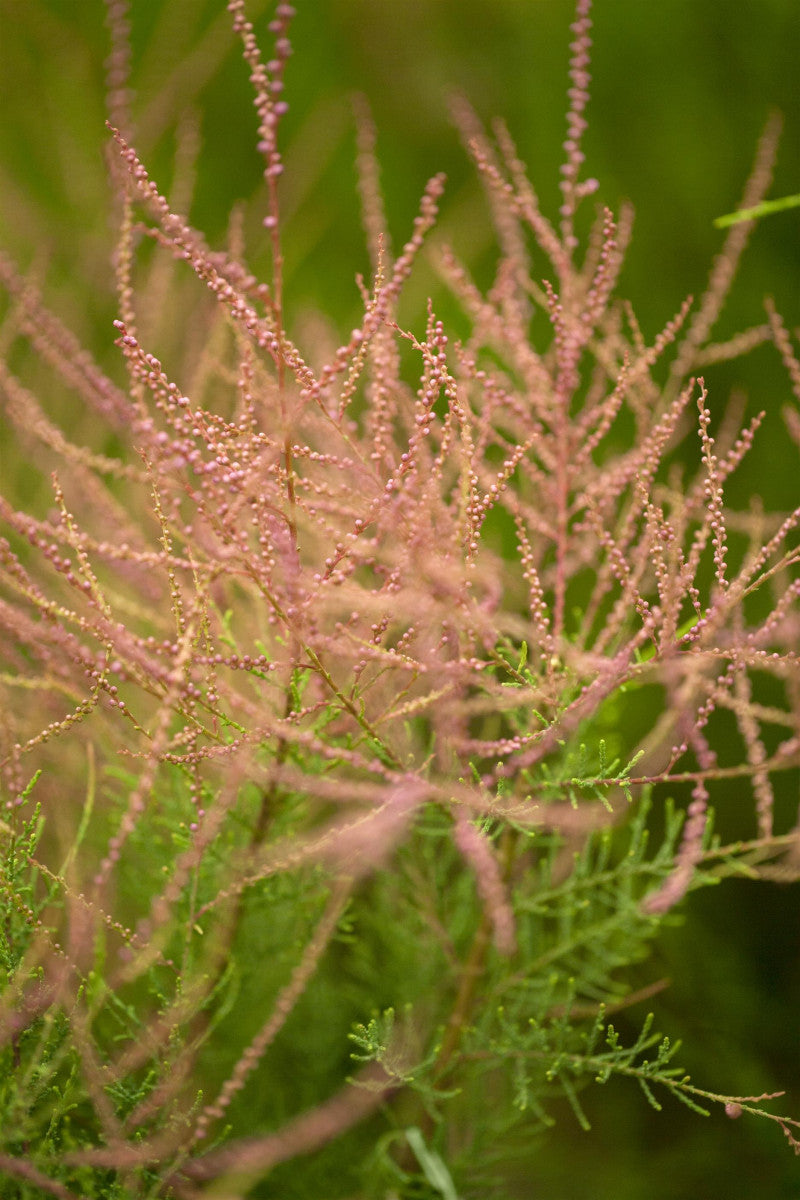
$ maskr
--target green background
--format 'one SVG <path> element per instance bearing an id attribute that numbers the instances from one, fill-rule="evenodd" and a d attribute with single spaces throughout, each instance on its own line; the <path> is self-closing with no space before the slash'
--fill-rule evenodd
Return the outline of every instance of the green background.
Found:
<path id="1" fill-rule="evenodd" d="M 556 215 L 572 3 L 560 0 L 298 0 L 286 85 L 291 107 L 281 132 L 287 167 L 283 188 L 290 315 L 314 306 L 331 315 L 343 334 L 360 311 L 354 274 L 369 270 L 356 200 L 351 92 L 364 93 L 375 117 L 390 227 L 396 246 L 407 236 L 425 180 L 439 169 L 449 174 L 440 230 L 485 282 L 490 278 L 492 252 L 479 185 L 448 116 L 448 95 L 460 90 L 484 119 L 506 119 L 548 215 Z M 791 0 L 598 0 L 594 12 L 594 47 L 586 171 L 600 180 L 599 200 L 615 208 L 629 199 L 637 210 L 634 238 L 620 290 L 630 297 L 649 337 L 674 314 L 687 294 L 699 295 L 724 236 L 711 221 L 735 208 L 769 111 L 780 109 L 785 124 L 772 196 L 800 191 L 800 4 Z M 103 62 L 108 50 L 100 0 L 0 0 L 0 247 L 41 273 L 50 304 L 114 375 L 121 378 L 110 322 L 115 315 L 104 125 Z M 641 980 L 669 976 L 674 983 L 656 1002 L 658 1028 L 687 1042 L 682 1058 L 698 1086 L 756 1093 L 785 1087 L 779 1109 L 800 1116 L 800 919 L 800 888 L 742 881 L 693 898 L 686 925 L 667 932 Z M 800 1196 L 800 1169 L 776 1126 L 750 1119 L 700 1118 L 667 1101 L 661 1115 L 650 1111 L 635 1086 L 616 1083 L 590 1093 L 585 1102 L 594 1130 L 582 1134 L 566 1108 L 551 1139 L 533 1146 L 517 1196 L 577 1200 L 770 1197 Z M 169 190 L 176 115 L 186 108 L 197 112 L 204 143 L 192 220 L 221 245 L 231 205 L 258 192 L 260 163 L 253 149 L 255 125 L 247 76 L 220 0 L 131 0 L 138 142 L 154 177 Z M 766 408 L 765 429 L 731 488 L 787 510 L 798 503 L 796 456 L 779 418 L 791 390 L 774 348 L 765 345 L 738 362 L 708 371 L 712 412 L 720 414 L 733 387 L 747 389 L 747 414 Z M 760 221 L 717 333 L 722 338 L 763 319 L 763 296 L 772 295 L 790 327 L 800 322 L 800 215 L 791 211 Z M 25 470 L 6 437 L 0 446 L 4 490 L 23 490 Z M 421 322 L 425 295 L 439 286 L 424 266 L 409 292 L 407 311 Z M 797 774 L 787 781 L 787 810 L 797 802 Z M 264 246 L 251 245 L 252 262 L 264 266 Z M 264 15 L 272 6 L 254 2 L 249 10 Z"/>

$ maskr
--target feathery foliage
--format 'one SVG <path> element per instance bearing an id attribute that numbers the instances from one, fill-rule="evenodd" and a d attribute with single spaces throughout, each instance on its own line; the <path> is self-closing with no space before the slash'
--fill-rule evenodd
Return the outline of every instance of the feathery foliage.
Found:
<path id="1" fill-rule="evenodd" d="M 587 1085 L 628 1077 L 655 1108 L 673 1098 L 700 1112 L 713 1104 L 776 1121 L 796 1151 L 798 1122 L 765 1109 L 766 1097 L 725 1096 L 694 1086 L 649 1016 L 631 1045 L 614 1029 L 612 1014 L 659 992 L 663 981 L 634 984 L 662 924 L 690 891 L 733 874 L 796 870 L 797 830 L 775 827 L 774 779 L 800 766 L 799 512 L 730 511 L 724 495 L 765 414 L 742 429 L 720 412 L 701 372 L 759 340 L 773 339 L 800 400 L 800 362 L 781 317 L 720 346 L 711 336 L 748 233 L 734 224 L 701 301 L 684 305 L 649 343 L 617 290 L 632 214 L 586 213 L 598 184 L 582 172 L 590 38 L 589 0 L 578 0 L 571 50 L 568 126 L 558 220 L 547 218 L 505 126 L 488 135 L 463 99 L 454 114 L 485 186 L 500 250 L 494 283 L 482 292 L 453 248 L 436 242 L 432 253 L 469 330 L 456 340 L 435 310 L 401 321 L 402 290 L 435 227 L 445 179 L 430 179 L 406 243 L 394 254 L 386 230 L 369 114 L 360 110 L 360 188 L 373 277 L 359 280 L 364 316 L 340 346 L 327 326 L 288 327 L 283 292 L 280 129 L 292 7 L 279 2 L 267 27 L 268 59 L 241 0 L 227 4 L 253 87 L 264 178 L 262 221 L 272 260 L 268 282 L 249 270 L 245 221 L 233 217 L 228 247 L 213 250 L 150 176 L 128 106 L 129 28 L 124 0 L 110 0 L 109 123 L 118 228 L 116 337 L 125 383 L 105 375 L 43 301 L 34 277 L 0 257 L 0 279 L 9 298 L 0 371 L 3 411 L 32 467 L 51 483 L 25 505 L 1 497 L 2 808 L 1 1172 L 9 1198 L 258 1195 L 506 1196 L 509 1166 L 564 1099 L 588 1128 Z M 13 346 L 24 341 L 82 407 L 85 443 L 67 435 L 14 367 Z M 726 843 L 711 828 L 734 779 L 752 794 L 750 840 Z M 777 132 L 769 125 L 741 203 L 753 210 L 768 188 Z"/>

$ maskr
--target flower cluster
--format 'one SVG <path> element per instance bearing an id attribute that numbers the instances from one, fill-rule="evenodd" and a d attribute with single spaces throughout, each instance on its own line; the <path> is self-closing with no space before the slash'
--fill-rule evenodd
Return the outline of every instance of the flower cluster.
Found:
<path id="1" fill-rule="evenodd" d="M 712 344 L 712 330 L 747 233 L 735 226 L 702 301 L 684 307 L 649 344 L 617 290 L 631 219 L 600 208 L 582 254 L 574 217 L 598 184 L 582 175 L 590 25 L 588 0 L 579 0 L 573 37 L 560 225 L 548 222 L 506 129 L 492 141 L 463 101 L 456 115 L 486 187 L 501 250 L 494 283 L 484 295 L 452 248 L 435 245 L 436 263 L 470 320 L 469 336 L 455 341 L 432 306 L 418 328 L 399 324 L 398 297 L 435 224 L 445 180 L 432 178 L 407 241 L 395 258 L 385 234 L 368 115 L 361 113 L 361 191 L 375 277 L 363 283 L 364 319 L 322 364 L 289 336 L 283 310 L 278 138 L 292 7 L 279 3 L 272 21 L 273 57 L 264 62 L 242 0 L 228 5 L 255 91 L 272 280 L 257 280 L 242 255 L 212 250 L 152 181 L 126 130 L 112 129 L 124 202 L 116 260 L 120 301 L 116 343 L 128 377 L 120 388 L 92 362 L 5 257 L 0 264 L 16 327 L 110 434 L 102 450 L 71 442 L 7 364 L 0 367 L 4 410 L 32 461 L 52 469 L 52 501 L 38 516 L 0 497 L 3 837 L 16 847 L 36 797 L 47 832 L 29 854 L 39 882 L 15 896 L 8 876 L 10 991 L 0 1014 L 17 1057 L 22 1032 L 64 1013 L 92 1116 L 83 1143 L 59 1133 L 61 1161 L 76 1172 L 113 1167 L 133 1195 L 199 1195 L 203 1180 L 270 1168 L 322 1145 L 408 1085 L 397 1043 L 383 1044 L 355 1090 L 345 1082 L 265 1137 L 206 1150 L 353 921 L 364 939 L 371 904 L 414 910 L 448 976 L 441 999 L 424 995 L 411 1041 L 442 1099 L 483 1006 L 529 976 L 545 1015 L 615 996 L 615 972 L 537 976 L 532 922 L 557 895 L 572 903 L 570 870 L 604 829 L 609 847 L 641 794 L 692 791 L 676 852 L 641 869 L 617 914 L 649 936 L 718 849 L 709 844 L 709 808 L 733 777 L 753 786 L 753 861 L 794 844 L 795 834 L 773 828 L 773 777 L 800 763 L 798 522 L 800 513 L 729 512 L 724 486 L 748 452 L 763 413 L 741 431 L 721 416 L 700 371 L 757 337 L 774 339 L 800 396 L 800 364 L 780 317 L 727 347 Z M 220 1075 L 204 1046 L 234 1000 L 226 973 L 260 919 L 276 963 L 260 982 L 258 1017 Z M 182 354 L 154 355 L 139 325 L 157 326 L 136 260 L 145 238 L 175 260 L 175 289 L 195 288 Z M 67 1186 L 27 1165 L 22 1141 L 1 1159 L 0 1169 L 63 1197 Z M 768 184 L 775 131 L 767 131 L 742 206 L 757 204 Z M 125 1015 L 125 1036 L 108 1033 L 115 1003 Z M 125 13 L 112 4 L 112 28 L 125 34 Z M 533 273 L 530 247 L 550 265 Z M 722 766 L 717 721 L 729 738 Z"/>

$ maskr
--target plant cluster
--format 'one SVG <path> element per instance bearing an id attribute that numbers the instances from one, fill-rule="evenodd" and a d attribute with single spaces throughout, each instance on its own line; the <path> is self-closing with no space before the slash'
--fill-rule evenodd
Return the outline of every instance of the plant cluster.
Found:
<path id="1" fill-rule="evenodd" d="M 436 264 L 462 308 L 469 332 L 456 340 L 431 305 L 422 320 L 400 323 L 400 293 L 435 224 L 445 179 L 429 181 L 407 241 L 395 255 L 386 234 L 371 124 L 361 112 L 359 172 L 372 275 L 360 281 L 364 317 L 340 345 L 317 322 L 294 334 L 284 316 L 279 138 L 292 6 L 279 2 L 269 23 L 271 58 L 264 60 L 243 0 L 227 4 L 255 92 L 271 279 L 255 278 L 235 219 L 227 249 L 215 251 L 160 190 L 137 153 L 125 86 L 129 50 L 125 3 L 110 0 L 109 111 L 118 212 L 116 341 L 126 374 L 122 385 L 102 371 L 43 302 L 34 278 L 0 257 L 7 306 L 0 371 L 3 412 L 31 466 L 53 480 L 46 503 L 0 500 L 1 745 L 0 908 L 0 1173 L 5 1197 L 173 1197 L 338 1194 L 391 1197 L 508 1195 L 510 1166 L 563 1097 L 586 1126 L 585 1085 L 628 1076 L 649 1101 L 762 1114 L 799 1150 L 798 1122 L 772 1113 L 760 1097 L 726 1096 L 695 1086 L 649 1018 L 631 1045 L 614 1029 L 613 1014 L 660 989 L 636 974 L 663 922 L 690 890 L 734 872 L 793 872 L 798 832 L 774 825 L 774 782 L 800 765 L 799 512 L 730 511 L 724 495 L 765 414 L 742 428 L 713 401 L 702 375 L 715 362 L 772 338 L 800 399 L 800 362 L 779 314 L 721 346 L 711 336 L 750 227 L 733 225 L 705 292 L 648 341 L 617 289 L 632 216 L 601 208 L 584 238 L 584 215 L 597 184 L 582 173 L 590 39 L 589 0 L 578 0 L 571 51 L 568 125 L 558 221 L 547 219 L 506 127 L 489 136 L 463 101 L 456 116 L 485 186 L 500 249 L 494 283 L 482 292 L 452 248 L 436 245 Z M 12 367 L 13 347 L 24 340 L 93 417 L 85 445 L 70 439 Z M 726 843 L 712 831 L 712 809 L 744 785 L 752 797 L 750 838 Z M 758 206 L 768 186 L 777 131 L 767 129 L 741 207 Z"/>

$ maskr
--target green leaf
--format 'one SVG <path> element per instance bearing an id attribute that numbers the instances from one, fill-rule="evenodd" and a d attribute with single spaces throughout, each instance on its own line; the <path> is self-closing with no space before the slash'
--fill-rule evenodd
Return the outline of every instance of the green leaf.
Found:
<path id="1" fill-rule="evenodd" d="M 428 1183 L 446 1200 L 459 1200 L 452 1178 L 442 1158 L 427 1146 L 420 1130 L 414 1126 L 405 1130 L 406 1139 L 416 1157 Z"/>
<path id="2" fill-rule="evenodd" d="M 773 213 L 800 206 L 800 193 L 775 200 L 767 200 L 753 207 L 727 214 L 715 219 L 713 223 L 716 228 L 724 228 L 748 220 L 756 219 Z"/>

